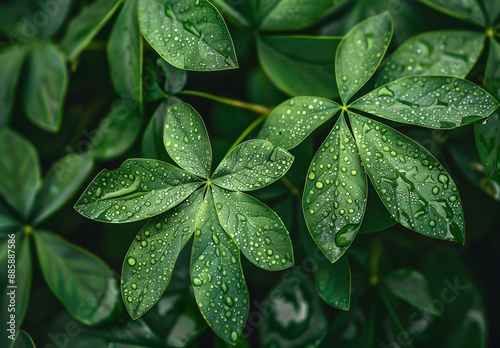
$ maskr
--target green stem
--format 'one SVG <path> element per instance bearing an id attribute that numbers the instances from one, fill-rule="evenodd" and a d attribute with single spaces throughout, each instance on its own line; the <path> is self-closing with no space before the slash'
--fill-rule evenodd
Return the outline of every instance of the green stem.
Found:
<path id="1" fill-rule="evenodd" d="M 405 333 L 406 331 L 397 314 L 393 306 L 390 302 L 382 288 L 379 288 L 379 292 L 383 302 L 388 312 L 391 319 L 400 333 Z M 410 343 L 410 347 L 413 347 L 412 343 L 411 345 Z"/>
<path id="2" fill-rule="evenodd" d="M 370 284 L 375 285 L 377 285 L 379 281 L 378 275 L 378 271 L 380 259 L 382 248 L 382 244 L 380 240 L 381 239 L 375 239 L 372 245 L 371 258 L 370 266 L 371 270 L 370 279 Z"/>
<path id="3" fill-rule="evenodd" d="M 225 157 L 238 145 L 258 126 L 265 120 L 268 114 L 269 113 L 263 113 L 248 126 L 240 135 L 232 145 L 226 154 Z"/>
<path id="4" fill-rule="evenodd" d="M 280 178 L 280 180 L 291 193 L 293 196 L 297 196 L 300 194 L 300 190 L 294 185 L 292 181 L 285 176 L 284 176 Z"/>
<path id="5" fill-rule="evenodd" d="M 196 96 L 208 99 L 229 105 L 245 109 L 250 110 L 259 114 L 265 114 L 265 115 L 269 114 L 271 110 L 266 107 L 259 105 L 223 97 L 200 91 L 190 90 L 185 90 L 178 93 L 179 94 Z"/>

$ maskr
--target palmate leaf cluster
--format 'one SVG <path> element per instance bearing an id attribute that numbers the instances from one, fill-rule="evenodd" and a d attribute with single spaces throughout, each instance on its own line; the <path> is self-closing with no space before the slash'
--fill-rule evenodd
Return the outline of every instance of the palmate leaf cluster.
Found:
<path id="1" fill-rule="evenodd" d="M 239 0 L 105 0 L 60 2 L 20 0 L 0 4 L 0 76 L 0 147 L 2 151 L 0 189 L 0 260 L 7 265 L 9 253 L 6 241 L 16 239 L 17 283 L 26 285 L 17 292 L 17 340 L 1 342 L 0 346 L 34 346 L 37 342 L 109 348 L 121 345 L 143 347 L 202 345 L 213 330 L 213 345 L 312 346 L 413 346 L 486 347 L 486 312 L 477 289 L 463 265 L 475 241 L 490 238 L 484 252 L 496 250 L 492 230 L 496 204 L 500 199 L 500 123 L 499 119 L 500 7 L 491 0 L 438 1 Z M 70 199 L 94 168 L 99 169 L 74 206 Z M 46 322 L 34 313 L 55 307 L 63 314 Z M 2 301 L 2 322 L 8 321 L 8 297 Z M 75 321 L 78 335 L 71 335 L 64 324 Z M 1 277 L 2 290 L 8 288 L 9 277 Z M 207 92 L 187 89 L 200 86 L 209 87 Z M 219 103 L 199 103 L 199 96 Z M 116 264 L 110 268 L 96 254 Z M 482 219 L 471 219 L 473 208 Z M 43 181 L 39 173 L 51 167 Z M 55 295 L 56 301 L 36 301 Z M 104 250 L 102 255 L 82 249 Z"/>

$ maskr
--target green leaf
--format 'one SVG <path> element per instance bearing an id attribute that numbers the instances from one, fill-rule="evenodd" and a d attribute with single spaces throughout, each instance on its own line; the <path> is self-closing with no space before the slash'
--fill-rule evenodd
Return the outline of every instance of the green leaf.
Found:
<path id="1" fill-rule="evenodd" d="M 103 322 L 111 316 L 115 308 L 119 303 L 119 291 L 117 282 L 113 275 L 112 270 L 102 261 L 94 255 L 87 251 L 66 241 L 60 237 L 44 231 L 34 231 L 34 237 L 40 266 L 43 275 L 49 287 L 70 313 L 77 319 L 88 326 Z"/>
<path id="2" fill-rule="evenodd" d="M 249 29 L 254 26 L 254 9 L 256 6 L 257 2 L 253 1 L 229 0 L 212 0 L 211 2 L 219 9 L 224 16 L 233 22 L 237 25 Z"/>
<path id="3" fill-rule="evenodd" d="M 342 101 L 346 104 L 352 96 L 367 82 L 374 73 L 379 65 L 388 47 L 393 34 L 393 26 L 391 17 L 387 11 L 382 14 L 368 18 L 355 26 L 344 36 L 339 45 L 336 53 L 335 62 L 336 79 Z"/>
<path id="4" fill-rule="evenodd" d="M 492 116 L 490 116 L 485 124 L 480 123 L 476 123 L 474 128 L 475 132 L 476 146 L 485 172 L 488 178 L 492 178 L 500 173 L 500 114 L 497 110 Z"/>
<path id="5" fill-rule="evenodd" d="M 500 43 L 494 39 L 489 40 L 490 43 L 487 61 L 484 77 L 484 88 L 489 92 L 500 102 Z"/>
<path id="6" fill-rule="evenodd" d="M 367 203 L 361 226 L 358 232 L 360 234 L 371 233 L 383 230 L 395 225 L 397 221 L 393 219 L 391 215 L 387 210 L 384 204 L 380 199 L 372 185 L 369 182 L 368 187 L 368 197 L 370 197 L 367 201 Z"/>
<path id="7" fill-rule="evenodd" d="M 36 348 L 36 347 L 30 335 L 25 331 L 20 330 L 22 331 L 19 331 L 15 339 L 15 340 L 10 347 L 13 348 Z"/>
<path id="8" fill-rule="evenodd" d="M 464 20 L 483 26 L 485 25 L 485 18 L 483 13 L 479 4 L 476 0 L 418 0 L 421 2 L 431 7 L 448 15 Z"/>
<path id="9" fill-rule="evenodd" d="M 269 185 L 283 176 L 291 166 L 294 158 L 290 153 L 282 148 L 275 146 L 267 140 L 255 139 L 243 142 L 237 146 L 224 158 L 215 171 L 212 176 L 212 182 L 217 185 L 232 191 L 246 191 L 255 190 Z"/>
<path id="10" fill-rule="evenodd" d="M 484 46 L 484 35 L 478 32 L 461 30 L 443 30 L 423 33 L 412 37 L 399 46 L 383 63 L 380 68 L 380 74 L 377 80 L 377 85 L 382 85 L 388 82 L 404 77 L 416 75 L 449 75 L 462 78 L 466 77 L 479 58 Z"/>
<path id="11" fill-rule="evenodd" d="M 0 84 L 0 132 L 8 123 L 8 121 L 14 100 L 14 96 L 19 76 L 26 54 L 26 50 L 23 46 L 10 49 L 3 50 L 0 55 L 0 76 L 2 76 Z"/>
<path id="12" fill-rule="evenodd" d="M 209 137 L 204 123 L 201 117 L 192 106 L 186 103 L 172 105 L 168 108 L 164 126 L 163 140 L 166 149 L 171 158 L 182 168 L 196 175 L 204 178 L 208 178 L 210 174 L 212 158 L 212 152 Z"/>
<path id="13" fill-rule="evenodd" d="M 442 312 L 431 304 L 433 299 L 428 287 L 428 284 L 424 276 L 420 273 L 414 270 L 408 269 L 399 269 L 384 276 L 383 282 L 389 292 L 423 312 L 435 316 L 439 316 Z"/>
<path id="14" fill-rule="evenodd" d="M 137 0 L 128 0 L 125 3 L 115 23 L 107 44 L 107 54 L 112 82 L 115 89 L 122 98 L 130 98 L 142 105 L 142 94 L 143 90 L 142 81 L 142 38 L 137 17 Z"/>
<path id="15" fill-rule="evenodd" d="M 434 156 L 420 145 L 404 135 L 383 124 L 350 112 L 350 120 L 358 146 L 358 150 L 367 172 L 378 194 L 393 218 L 406 227 L 419 233 L 436 238 L 464 243 L 465 231 L 462 205 L 455 182 Z"/>
<path id="16" fill-rule="evenodd" d="M 174 208 L 149 220 L 137 235 L 130 247 L 125 257 L 122 268 L 122 278 L 121 287 L 124 304 L 133 320 L 137 319 L 150 309 L 162 296 L 170 281 L 175 264 L 181 251 L 194 232 L 197 215 L 203 202 L 202 195 L 203 191 L 199 189 L 180 204 Z"/>
<path id="17" fill-rule="evenodd" d="M 129 159 L 122 163 L 118 169 L 111 171 L 105 169 L 98 174 L 82 195 L 74 207 L 79 213 L 88 218 L 104 222 L 119 223 L 130 222 L 145 219 L 159 214 L 172 208 L 184 200 L 202 184 L 199 179 L 176 167 L 162 161 L 143 159 Z"/>
<path id="18" fill-rule="evenodd" d="M 249 323 L 256 323 L 253 318 L 257 317 L 262 324 L 259 328 L 260 347 L 317 347 L 328 332 L 328 322 L 323 309 L 323 304 L 316 292 L 311 281 L 301 279 L 305 275 L 299 271 L 285 273 L 278 285 L 271 290 L 268 295 L 257 308 L 257 312 L 252 312 Z M 244 331 L 249 335 L 256 329 L 255 325 L 249 326 Z M 333 341 L 329 341 L 330 347 Z"/>
<path id="19" fill-rule="evenodd" d="M 273 210 L 258 200 L 242 192 L 234 192 L 228 191 L 212 186 L 216 209 L 220 224 L 236 244 L 245 257 L 251 262 L 257 266 L 266 270 L 275 271 L 283 270 L 292 266 L 294 262 L 293 250 L 288 231 L 279 217 Z"/>
<path id="20" fill-rule="evenodd" d="M 21 228 L 21 223 L 15 215 L 8 209 L 2 204 L 0 202 L 0 232 L 15 232 L 20 230 Z"/>
<path id="21" fill-rule="evenodd" d="M 8 204 L 14 208 L 24 219 L 28 218 L 30 212 L 34 203 L 36 193 L 39 187 L 41 181 L 40 176 L 40 170 L 37 153 L 34 147 L 25 139 L 10 129 L 4 129 L 0 134 L 0 153 L 3 154 L 0 158 L 0 188 L 0 194 L 4 197 Z"/>
<path id="22" fill-rule="evenodd" d="M 289 36 L 261 37 L 257 37 L 257 45 L 259 60 L 262 68 L 276 86 L 290 96 L 310 95 L 315 96 L 334 97 L 338 96 L 338 91 L 332 82 L 335 78 L 332 58 L 335 54 L 340 38 L 335 37 Z"/>
<path id="23" fill-rule="evenodd" d="M 130 103 L 130 99 L 126 102 L 122 100 L 113 106 L 107 115 L 103 118 L 91 139 L 91 143 L 92 147 L 91 151 L 93 158 L 101 160 L 106 160 L 117 157 L 125 152 L 135 141 L 141 129 L 142 120 L 139 114 L 140 113 L 139 104 L 134 102 Z"/>
<path id="24" fill-rule="evenodd" d="M 484 0 L 485 7 L 486 9 L 486 13 L 489 19 L 488 23 L 489 25 L 493 24 L 499 21 L 497 21 L 500 14 L 500 3 L 496 0 Z"/>
<path id="25" fill-rule="evenodd" d="M 328 305 L 343 310 L 349 310 L 351 293 L 351 272 L 347 256 L 343 256 L 333 264 L 329 262 L 318 262 L 318 267 L 315 273 L 316 288 L 319 295 Z"/>
<path id="26" fill-rule="evenodd" d="M 259 30 L 264 31 L 291 30 L 300 29 L 306 27 L 315 23 L 329 11 L 338 5 L 343 0 L 269 0 L 258 2 L 257 18 L 259 19 Z"/>
<path id="27" fill-rule="evenodd" d="M 2 240 L 0 247 L 0 263 L 4 269 L 0 274 L 0 289 L 3 294 L 0 303 L 0 318 L 4 330 L 10 329 L 11 325 L 6 323 L 11 320 L 11 314 L 14 314 L 15 318 L 14 332 L 4 331 L 0 339 L 0 343 L 2 347 L 9 347 L 12 342 L 7 336 L 14 334 L 21 327 L 28 305 L 32 274 L 31 256 L 29 240 L 25 235 L 18 233 L 13 239 Z M 10 243 L 11 240 L 16 243 Z M 14 278 L 8 277 L 14 275 Z M 15 264 L 15 268 L 11 267 Z"/>
<path id="28" fill-rule="evenodd" d="M 335 262 L 343 255 L 354 239 L 361 224 L 365 209 L 367 197 L 367 180 L 359 157 L 357 153 L 356 144 L 343 115 L 342 114 L 330 133 L 316 153 L 309 168 L 303 194 L 302 203 L 304 215 L 307 227 L 312 237 L 320 249 L 331 262 Z"/>
<path id="29" fill-rule="evenodd" d="M 71 21 L 67 30 L 60 43 L 62 48 L 67 54 L 70 61 L 74 62 L 82 52 L 93 39 L 99 31 L 107 22 L 118 8 L 122 1 L 123 0 L 98 0 L 85 7 L 83 7 L 79 14 Z"/>
<path id="30" fill-rule="evenodd" d="M 44 130 L 51 132 L 56 132 L 59 130 L 62 118 L 63 106 L 68 83 L 68 76 L 65 64 L 65 58 L 57 46 L 50 42 L 46 41 L 37 44 L 31 49 L 28 61 L 28 79 L 24 89 L 23 100 L 24 110 L 31 121 Z"/>
<path id="31" fill-rule="evenodd" d="M 139 0 L 139 7 L 138 12 L 141 31 L 145 38 L 161 57 L 174 66 L 181 69 L 203 71 L 233 69 L 238 67 L 237 60 L 232 40 L 225 23 L 217 9 L 207 0 L 186 0 L 178 1 L 168 0 L 164 1 L 158 0 Z"/>
<path id="32" fill-rule="evenodd" d="M 240 254 L 238 248 L 221 226 L 218 220 L 215 206 L 211 192 L 208 192 L 197 217 L 191 259 L 190 275 L 197 304 L 203 316 L 215 333 L 227 342 L 234 345 L 240 336 L 245 325 L 250 307 L 248 293 L 240 261 Z"/>
<path id="33" fill-rule="evenodd" d="M 276 106 L 269 115 L 258 135 L 259 138 L 268 140 L 277 146 L 290 150 L 298 145 L 317 128 L 331 118 L 336 112 L 340 110 L 341 106 L 334 101 L 324 98 L 309 96 L 298 96 L 290 99 Z"/>
<path id="34" fill-rule="evenodd" d="M 37 224 L 41 222 L 60 208 L 71 198 L 81 185 L 90 172 L 93 166 L 92 158 L 86 153 L 80 155 L 74 153 L 66 156 L 52 165 L 51 171 L 47 175 L 39 192 L 32 212 L 33 218 L 33 223 Z"/>
<path id="35" fill-rule="evenodd" d="M 352 107 L 393 121 L 437 129 L 449 129 L 472 123 L 488 116 L 498 108 L 499 104 L 495 99 L 480 87 L 464 79 L 444 76 L 415 76 L 400 79 L 381 86 L 352 103 Z"/>

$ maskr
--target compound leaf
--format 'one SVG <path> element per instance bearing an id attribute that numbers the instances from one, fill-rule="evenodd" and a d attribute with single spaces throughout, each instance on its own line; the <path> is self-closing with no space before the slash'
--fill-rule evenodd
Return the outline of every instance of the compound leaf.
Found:
<path id="1" fill-rule="evenodd" d="M 49 287 L 70 313 L 81 322 L 87 325 L 97 324 L 109 318 L 119 304 L 119 291 L 117 282 L 110 268 L 94 255 L 74 245 L 51 233 L 40 231 L 34 231 L 34 236 L 40 267 L 44 277 Z"/>
<path id="2" fill-rule="evenodd" d="M 338 91 L 332 82 L 335 78 L 332 58 L 335 54 L 340 38 L 334 37 L 288 36 L 278 36 L 274 37 L 258 37 L 257 42 L 258 55 L 262 68 L 276 86 L 290 96 L 296 96 L 307 95 L 328 97 L 332 98 L 338 96 Z"/>
<path id="3" fill-rule="evenodd" d="M 179 205 L 168 211 L 150 219 L 137 235 L 130 247 L 125 257 L 122 268 L 121 284 L 122 294 L 125 306 L 133 319 L 137 319 L 152 307 L 162 296 L 170 281 L 179 254 L 193 233 L 195 228 L 196 218 L 203 200 L 202 195 L 203 191 L 199 189 Z"/>
<path id="4" fill-rule="evenodd" d="M 416 75 L 448 75 L 462 78 L 466 77 L 479 58 L 484 46 L 484 35 L 478 32 L 461 30 L 445 30 L 424 33 L 410 38 L 401 45 L 382 63 L 377 81 L 377 85 L 382 85 L 388 82 L 404 77 Z"/>
<path id="5" fill-rule="evenodd" d="M 219 223 L 213 198 L 212 193 L 208 191 L 197 218 L 191 257 L 190 274 L 196 301 L 203 316 L 214 332 L 227 342 L 234 345 L 240 336 L 245 325 L 250 306 L 246 284 L 240 262 L 240 254 L 238 248 Z"/>
<path id="6" fill-rule="evenodd" d="M 383 124 L 350 112 L 350 120 L 358 146 L 358 150 L 367 172 L 379 196 L 393 217 L 404 226 L 417 232 L 431 237 L 463 243 L 465 236 L 464 220 L 461 202 L 455 182 L 434 156 L 419 144 L 393 129 Z"/>
<path id="7" fill-rule="evenodd" d="M 163 140 L 166 149 L 171 158 L 181 167 L 193 174 L 204 178 L 208 178 L 210 174 L 212 158 L 212 154 L 211 145 L 205 125 L 201 117 L 192 106 L 186 103 L 182 103 L 173 105 L 168 108 L 164 126 Z"/>
<path id="8" fill-rule="evenodd" d="M 131 222 L 148 218 L 154 216 L 174 207 L 185 199 L 203 183 L 199 179 L 176 167 L 162 161 L 143 159 L 129 159 L 122 163 L 118 169 L 110 171 L 105 169 L 98 174 L 87 188 L 75 205 L 75 209 L 85 217 L 104 222 L 117 223 Z"/>
<path id="9" fill-rule="evenodd" d="M 0 188 L 0 194 L 4 197 L 8 204 L 14 208 L 24 219 L 27 219 L 34 203 L 36 193 L 41 182 L 40 175 L 40 170 L 37 153 L 33 145 L 13 131 L 9 129 L 4 129 L 0 134 L 0 153 L 3 154 L 0 158 Z"/>
<path id="10" fill-rule="evenodd" d="M 283 176 L 291 166 L 294 157 L 288 151 L 274 145 L 269 141 L 258 139 L 254 139 L 242 143 L 235 147 L 222 161 L 214 172 L 212 182 L 217 185 L 232 191 L 246 191 L 255 190 L 271 184 Z"/>
<path id="11" fill-rule="evenodd" d="M 107 22 L 118 8 L 122 1 L 123 0 L 98 0 L 83 8 L 79 14 L 71 21 L 67 30 L 60 44 L 63 49 L 67 54 L 70 61 L 75 61 L 81 53 L 97 34 L 99 31 Z"/>
<path id="12" fill-rule="evenodd" d="M 127 0 L 117 18 L 107 44 L 107 54 L 112 82 L 115 89 L 122 98 L 130 98 L 138 103 L 142 103 L 142 38 L 137 17 L 137 0 Z"/>
<path id="13" fill-rule="evenodd" d="M 479 25 L 484 27 L 485 21 L 485 17 L 478 2 L 475 0 L 418 0 L 421 2 L 431 7 L 448 15 L 471 22 Z"/>
<path id="14" fill-rule="evenodd" d="M 340 110 L 341 106 L 335 102 L 329 99 L 319 97 L 307 96 L 298 96 L 290 99 L 276 106 L 269 115 L 259 133 L 258 137 L 269 141 L 276 145 L 288 150 L 292 149 L 298 145 L 317 128 L 331 118 L 336 112 Z"/>
<path id="15" fill-rule="evenodd" d="M 78 154 L 69 154 L 53 164 L 51 170 L 47 175 L 39 192 L 38 192 L 34 207 L 32 211 L 34 224 L 40 223 L 56 211 L 71 198 L 90 172 L 93 166 L 92 159 L 88 153 Z"/>
<path id="16" fill-rule="evenodd" d="M 292 244 L 287 230 L 280 218 L 274 211 L 258 200 L 244 193 L 227 191 L 213 186 L 212 188 L 218 216 L 220 224 L 233 240 L 245 257 L 258 267 L 268 270 L 273 271 L 283 270 L 292 266 L 294 261 Z"/>
<path id="17" fill-rule="evenodd" d="M 472 123 L 488 116 L 498 108 L 498 102 L 482 88 L 466 80 L 458 78 L 445 76 L 414 76 L 402 78 L 379 87 L 352 103 L 352 107 L 393 121 L 421 126 L 429 128 L 444 129 L 449 129 Z"/>
<path id="18" fill-rule="evenodd" d="M 174 66 L 181 69 L 206 71 L 238 68 L 237 60 L 232 40 L 225 23 L 217 9 L 207 0 L 186 0 L 178 1 L 168 0 L 164 1 L 158 0 L 139 0 L 139 6 L 138 13 L 141 32 L 149 43 L 158 53 L 161 57 Z"/>
<path id="19" fill-rule="evenodd" d="M 23 97 L 23 105 L 28 118 L 41 128 L 50 132 L 56 132 L 59 130 L 62 118 L 63 105 L 68 83 L 68 75 L 65 63 L 65 58 L 57 46 L 50 42 L 44 41 L 34 46 L 29 55 L 28 62 L 28 80 L 25 86 Z"/>
<path id="20" fill-rule="evenodd" d="M 366 205 L 367 193 L 367 179 L 357 152 L 355 140 L 351 134 L 343 115 L 339 119 L 330 133 L 316 153 L 309 168 L 302 201 L 304 215 L 307 227 L 312 237 L 320 249 L 331 262 L 338 260 L 347 249 L 354 239 L 360 227 Z"/>
<path id="21" fill-rule="evenodd" d="M 336 53 L 335 62 L 336 79 L 340 95 L 343 102 L 347 103 L 352 96 L 366 83 L 375 72 L 383 57 L 388 47 L 393 34 L 393 25 L 389 13 L 385 12 L 383 14 L 368 18 L 355 26 L 344 36 L 339 45 Z"/>

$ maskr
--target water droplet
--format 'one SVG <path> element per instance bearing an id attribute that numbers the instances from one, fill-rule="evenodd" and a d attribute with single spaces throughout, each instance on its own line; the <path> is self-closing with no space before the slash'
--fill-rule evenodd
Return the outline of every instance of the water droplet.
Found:
<path id="1" fill-rule="evenodd" d="M 310 180 L 314 180 L 315 178 L 315 173 L 314 172 L 310 172 L 308 176 L 308 177 Z"/>
<path id="2" fill-rule="evenodd" d="M 212 234 L 212 239 L 214 243 L 214 244 L 218 245 L 219 244 L 219 240 L 215 233 Z"/>
<path id="3" fill-rule="evenodd" d="M 272 244 L 271 243 L 271 239 L 267 237 L 265 239 L 265 243 L 268 245 Z M 451 196 L 450 199 L 451 201 Z"/>
<path id="4" fill-rule="evenodd" d="M 456 202 L 458 200 L 458 196 L 456 195 L 451 195 L 449 198 L 450 202 Z"/>
<path id="5" fill-rule="evenodd" d="M 340 247 L 346 247 L 350 245 L 354 238 L 359 227 L 359 224 L 348 224 L 343 227 L 335 236 L 335 243 Z"/>
<path id="6" fill-rule="evenodd" d="M 439 193 L 439 187 L 435 186 L 432 188 L 432 192 L 435 196 L 436 195 Z"/>
<path id="7" fill-rule="evenodd" d="M 315 187 L 318 189 L 322 189 L 324 186 L 323 182 L 319 181 L 317 183 L 316 181 Z"/>
<path id="8" fill-rule="evenodd" d="M 438 179 L 439 182 L 443 184 L 444 189 L 447 189 L 448 187 L 448 183 L 449 179 L 447 175 L 443 174 L 439 174 Z"/>
<path id="9" fill-rule="evenodd" d="M 230 296 L 226 296 L 225 301 L 228 306 L 232 306 L 233 304 L 233 300 Z"/>
<path id="10" fill-rule="evenodd" d="M 235 342 L 237 341 L 238 337 L 238 335 L 236 331 L 232 331 L 231 336 L 231 340 Z"/>
<path id="11" fill-rule="evenodd" d="M 243 215 L 239 213 L 236 214 L 238 220 L 241 222 L 246 222 L 247 220 L 247 218 Z"/>
<path id="12" fill-rule="evenodd" d="M 200 286 L 202 285 L 202 281 L 198 278 L 194 277 L 196 278 L 193 278 L 193 284 L 196 286 Z"/>
<path id="13" fill-rule="evenodd" d="M 131 266 L 134 266 L 136 263 L 136 259 L 134 257 L 130 257 L 127 259 L 127 263 Z"/>
<path id="14" fill-rule="evenodd" d="M 428 224 L 430 225 L 428 226 L 435 227 L 436 225 L 436 221 L 434 220 L 429 220 Z"/>

